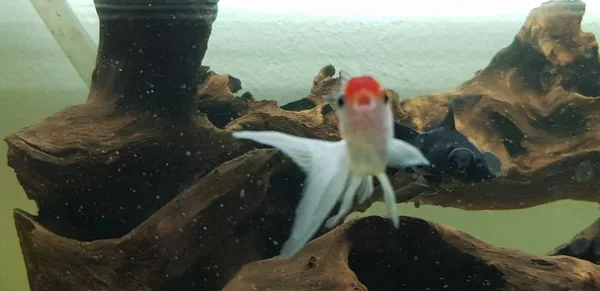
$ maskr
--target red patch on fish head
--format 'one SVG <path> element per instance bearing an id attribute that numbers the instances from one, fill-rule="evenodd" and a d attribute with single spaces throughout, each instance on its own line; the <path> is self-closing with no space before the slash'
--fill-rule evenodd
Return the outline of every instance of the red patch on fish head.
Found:
<path id="1" fill-rule="evenodd" d="M 349 80 L 346 85 L 345 92 L 345 97 L 349 104 L 363 105 L 367 105 L 371 103 L 372 99 L 383 99 L 383 94 L 381 86 L 377 80 L 370 76 L 362 76 L 358 77 L 354 77 Z"/>

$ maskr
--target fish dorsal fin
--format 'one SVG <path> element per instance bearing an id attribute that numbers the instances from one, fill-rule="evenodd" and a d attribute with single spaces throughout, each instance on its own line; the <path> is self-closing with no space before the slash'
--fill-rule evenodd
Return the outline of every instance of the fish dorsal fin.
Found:
<path id="1" fill-rule="evenodd" d="M 402 140 L 411 143 L 413 143 L 415 139 L 419 134 L 417 131 L 409 127 L 398 122 L 394 122 L 394 138 Z"/>
<path id="2" fill-rule="evenodd" d="M 455 120 L 454 107 L 451 105 L 449 105 L 448 108 L 448 112 L 444 118 L 438 125 L 437 127 L 442 127 L 451 130 L 455 130 Z"/>

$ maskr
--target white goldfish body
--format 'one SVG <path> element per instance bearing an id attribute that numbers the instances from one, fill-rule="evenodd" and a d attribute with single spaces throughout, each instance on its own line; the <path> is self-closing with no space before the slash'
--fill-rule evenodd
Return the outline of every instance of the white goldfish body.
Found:
<path id="1" fill-rule="evenodd" d="M 301 199 L 297 209 L 290 236 L 283 246 L 279 258 L 286 260 L 297 254 L 319 229 L 337 202 L 342 200 L 338 213 L 325 222 L 325 227 L 330 228 L 334 226 L 349 213 L 356 197 L 361 204 L 373 194 L 373 176 L 378 179 L 382 188 L 384 199 L 394 226 L 398 228 L 399 220 L 396 214 L 396 202 L 393 188 L 385 171 L 386 167 L 405 168 L 420 165 L 429 165 L 429 162 L 417 148 L 401 140 L 393 138 L 393 114 L 389 98 L 377 80 L 370 76 L 351 77 L 343 85 L 344 90 L 332 103 L 338 118 L 341 141 L 329 141 L 300 137 L 273 131 L 240 131 L 232 134 L 237 138 L 250 140 L 277 148 L 290 157 L 307 174 Z"/>

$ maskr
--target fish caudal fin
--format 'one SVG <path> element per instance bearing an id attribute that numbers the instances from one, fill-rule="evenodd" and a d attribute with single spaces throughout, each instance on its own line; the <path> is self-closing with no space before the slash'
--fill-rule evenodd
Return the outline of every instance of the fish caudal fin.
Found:
<path id="1" fill-rule="evenodd" d="M 349 154 L 344 141 L 332 143 L 328 150 L 313 151 L 313 167 L 309 172 L 305 181 L 301 200 L 296 211 L 295 218 L 290 236 L 283 246 L 280 255 L 280 259 L 289 259 L 298 253 L 319 229 L 337 202 L 342 196 L 349 182 L 350 172 L 349 167 L 350 163 Z"/>
<path id="2" fill-rule="evenodd" d="M 313 158 L 313 152 L 321 149 L 324 150 L 330 146 L 331 142 L 321 140 L 299 137 L 275 131 L 240 131 L 232 133 L 235 138 L 249 140 L 274 147 L 278 149 L 287 155 L 306 173 L 312 168 Z"/>
<path id="3" fill-rule="evenodd" d="M 323 224 L 328 215 L 334 207 L 336 203 L 341 197 L 348 183 L 349 171 L 347 167 L 335 169 L 335 175 L 326 183 L 322 184 L 316 179 L 307 178 L 306 182 L 306 186 L 314 186 L 319 188 L 320 197 L 309 192 L 310 187 L 305 187 L 306 191 L 296 212 L 295 219 L 290 236 L 283 246 L 279 257 L 283 260 L 289 259 L 298 253 L 316 233 Z M 312 208 L 308 208 L 309 204 Z"/>
<path id="4" fill-rule="evenodd" d="M 298 253 L 319 229 L 324 221 L 344 192 L 350 182 L 350 157 L 344 140 L 334 142 L 298 137 L 282 133 L 270 131 L 242 131 L 232 134 L 237 138 L 247 139 L 272 146 L 280 150 L 291 158 L 307 175 L 299 204 L 296 211 L 291 233 L 281 250 L 280 259 L 289 259 Z"/>
<path id="5" fill-rule="evenodd" d="M 399 219 L 396 213 L 396 205 L 395 194 L 393 188 L 389 179 L 386 172 L 375 175 L 380 182 L 383 192 L 383 197 L 388 209 L 388 212 L 395 228 L 399 228 Z"/>
<path id="6" fill-rule="evenodd" d="M 423 155 L 421 151 L 414 146 L 404 141 L 397 139 L 391 139 L 388 145 L 388 166 L 398 168 L 407 168 L 415 166 L 424 165 L 429 165 L 430 163 L 428 159 Z"/>

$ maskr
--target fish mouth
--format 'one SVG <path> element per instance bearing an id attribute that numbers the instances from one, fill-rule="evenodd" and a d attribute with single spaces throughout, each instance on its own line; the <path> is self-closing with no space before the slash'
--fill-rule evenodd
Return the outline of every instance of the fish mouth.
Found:
<path id="1" fill-rule="evenodd" d="M 375 108 L 376 106 L 375 100 L 371 98 L 369 98 L 368 102 L 364 101 L 353 105 L 353 109 L 357 111 L 362 111 L 371 110 Z"/>

